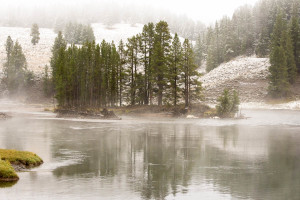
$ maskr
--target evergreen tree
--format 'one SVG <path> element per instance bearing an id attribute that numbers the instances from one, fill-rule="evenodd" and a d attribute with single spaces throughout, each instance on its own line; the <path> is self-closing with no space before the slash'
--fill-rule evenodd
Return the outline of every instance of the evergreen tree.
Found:
<path id="1" fill-rule="evenodd" d="M 233 113 L 237 113 L 239 110 L 240 101 L 238 93 L 237 94 L 236 90 L 233 90 L 233 93 L 231 99 L 232 97 L 231 101 L 232 103 L 230 112 Z"/>
<path id="2" fill-rule="evenodd" d="M 89 42 L 91 42 L 95 40 L 95 38 L 93 30 L 91 26 L 90 25 L 86 25 L 75 23 L 70 22 L 65 26 L 64 33 L 65 39 L 67 43 L 74 44 L 83 44 L 88 41 Z"/>
<path id="3" fill-rule="evenodd" d="M 55 79 L 56 77 L 56 72 L 58 67 L 57 64 L 57 57 L 58 59 L 60 49 L 62 48 L 63 50 L 66 49 L 66 43 L 63 37 L 62 32 L 59 32 L 55 40 L 54 44 L 52 48 L 52 56 L 50 62 L 50 64 L 52 72 L 52 78 Z"/>
<path id="4" fill-rule="evenodd" d="M 272 47 L 272 49 L 270 57 L 270 61 L 271 65 L 269 68 L 270 74 L 269 78 L 270 82 L 268 90 L 269 90 L 269 94 L 274 97 L 284 97 L 288 95 L 289 91 L 288 73 L 287 68 L 286 57 L 283 48 L 280 46 L 274 46 L 276 47 Z"/>
<path id="5" fill-rule="evenodd" d="M 290 33 L 285 30 L 284 30 L 282 35 L 281 42 L 282 43 L 281 45 L 283 48 L 285 53 L 286 59 L 287 68 L 288 78 L 289 83 L 292 84 L 294 83 L 297 75 L 297 69 L 295 61 L 294 53 L 293 48 L 294 50 Z"/>
<path id="6" fill-rule="evenodd" d="M 224 89 L 223 93 L 218 99 L 218 104 L 216 105 L 217 115 L 222 118 L 234 117 L 234 116 L 238 111 L 240 102 L 238 94 L 234 89 L 232 93 L 231 92 L 230 94 L 228 89 Z"/>
<path id="7" fill-rule="evenodd" d="M 168 62 L 170 49 L 170 43 L 171 37 L 169 29 L 167 22 L 163 21 L 161 21 L 156 24 L 155 31 L 155 37 L 153 53 L 153 68 L 154 66 L 153 72 L 156 76 L 157 94 L 158 105 L 161 106 L 163 101 L 163 92 L 166 85 L 166 74 L 168 66 Z"/>
<path id="8" fill-rule="evenodd" d="M 153 93 L 152 95 L 153 79 L 152 75 L 153 69 L 153 64 L 152 59 L 154 44 L 154 36 L 155 32 L 153 23 L 149 23 L 145 25 L 144 24 L 143 30 L 141 35 L 140 46 L 140 50 L 142 55 L 142 59 L 141 60 L 144 67 L 144 104 L 148 105 L 150 99 L 150 104 L 152 104 L 152 99 Z"/>
<path id="9" fill-rule="evenodd" d="M 6 50 L 6 61 L 4 65 L 4 72 L 7 72 L 8 68 L 10 65 L 11 57 L 14 46 L 13 40 L 12 40 L 10 36 L 8 36 L 6 42 L 5 46 Z"/>
<path id="10" fill-rule="evenodd" d="M 118 77 L 119 99 L 119 106 L 122 106 L 123 95 L 123 91 L 125 87 L 124 88 L 125 76 L 125 69 L 124 69 L 126 62 L 126 53 L 124 47 L 123 41 L 121 40 L 120 40 L 118 48 L 119 58 L 120 59 L 119 62 L 118 73 Z"/>
<path id="11" fill-rule="evenodd" d="M 17 40 L 15 44 L 14 44 L 10 37 L 7 38 L 6 47 L 6 53 L 7 55 L 6 62 L 4 65 L 4 82 L 11 96 L 12 95 L 16 93 L 23 87 L 24 87 L 25 81 L 25 75 L 27 67 L 26 66 L 27 64 L 26 59 L 21 46 L 18 42 Z"/>
<path id="12" fill-rule="evenodd" d="M 195 51 L 195 63 L 197 66 L 201 66 L 202 62 L 204 58 L 204 44 L 202 39 L 199 33 L 198 39 L 197 37 L 194 53 Z"/>
<path id="13" fill-rule="evenodd" d="M 136 81 L 137 77 L 137 68 L 139 63 L 138 54 L 139 51 L 138 46 L 138 37 L 136 36 L 134 36 L 128 39 L 127 48 L 127 62 L 129 63 L 130 67 L 130 72 L 129 72 L 131 77 L 130 82 L 130 91 L 131 97 L 130 95 L 131 101 L 130 99 L 131 105 L 135 105 L 136 101 L 136 93 L 137 85 Z"/>
<path id="14" fill-rule="evenodd" d="M 176 32 L 172 42 L 170 54 L 170 65 L 169 80 L 171 87 L 172 92 L 171 93 L 172 95 L 173 105 L 176 106 L 179 99 L 180 88 L 179 85 L 179 76 L 181 72 L 182 68 L 182 53 L 181 44 L 178 36 Z"/>
<path id="15" fill-rule="evenodd" d="M 269 69 L 270 75 L 269 93 L 274 97 L 284 97 L 288 95 L 290 86 L 289 83 L 294 81 L 293 69 L 294 67 L 292 49 L 286 49 L 291 47 L 291 43 L 290 39 L 287 34 L 286 29 L 286 21 L 281 10 L 277 16 L 275 25 L 274 26 L 272 35 L 271 46 L 270 63 L 271 65 Z M 290 69 L 291 74 L 288 73 Z M 289 64 L 289 69 L 288 67 Z"/>
<path id="16" fill-rule="evenodd" d="M 217 113 L 219 117 L 223 118 L 230 117 L 231 105 L 229 93 L 228 89 L 225 89 L 223 92 L 222 96 L 221 96 L 217 99 L 218 103 L 216 107 Z"/>
<path id="17" fill-rule="evenodd" d="M 197 71 L 197 66 L 195 65 L 194 58 L 194 54 L 192 48 L 192 46 L 188 39 L 185 39 L 183 44 L 182 53 L 183 57 L 182 62 L 182 80 L 184 87 L 183 92 L 184 96 L 185 106 L 188 107 L 190 106 L 192 100 L 200 98 L 201 91 L 202 89 L 201 84 L 198 80 L 199 74 Z"/>
<path id="18" fill-rule="evenodd" d="M 298 69 L 298 72 L 300 72 L 300 36 L 299 13 L 299 9 L 296 5 L 298 4 L 295 4 L 293 10 L 293 14 L 290 22 L 289 29 L 289 33 L 291 37 L 293 49 L 294 50 L 293 54 L 294 53 L 295 62 Z"/>
<path id="19" fill-rule="evenodd" d="M 31 29 L 31 33 L 30 36 L 32 37 L 31 42 L 34 46 L 35 45 L 39 42 L 40 38 L 39 28 L 37 24 L 33 24 Z"/>
<path id="20" fill-rule="evenodd" d="M 53 92 L 51 79 L 49 75 L 49 68 L 47 64 L 45 67 L 45 69 L 43 79 L 43 86 L 44 94 L 46 97 L 50 97 L 52 93 Z"/>
<path id="21" fill-rule="evenodd" d="M 257 43 L 255 52 L 258 57 L 264 57 L 268 56 L 270 52 L 269 53 L 270 39 L 269 34 L 268 34 L 266 29 L 265 26 L 259 34 L 258 43 Z"/>

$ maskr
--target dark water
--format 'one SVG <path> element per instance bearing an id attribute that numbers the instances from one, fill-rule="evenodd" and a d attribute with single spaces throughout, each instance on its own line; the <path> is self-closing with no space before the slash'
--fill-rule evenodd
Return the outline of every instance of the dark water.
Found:
<path id="1" fill-rule="evenodd" d="M 41 115 L 35 113 L 5 121 L 0 121 L 0 148 L 4 148 L 33 151 L 44 159 L 43 165 L 30 171 L 19 173 L 20 179 L 14 186 L 0 188 L 0 199 L 141 199 L 279 199 L 300 199 L 300 111 L 247 111 L 246 114 L 252 118 L 245 120 L 216 120 L 210 119 L 202 120 L 134 119 L 126 118 L 121 121 L 73 120 L 59 120 L 50 115 Z"/>

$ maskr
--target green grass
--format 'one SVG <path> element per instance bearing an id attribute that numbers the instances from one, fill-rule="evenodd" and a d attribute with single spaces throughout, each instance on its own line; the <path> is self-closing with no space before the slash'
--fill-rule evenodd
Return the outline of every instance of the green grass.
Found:
<path id="1" fill-rule="evenodd" d="M 0 149 L 0 156 L 1 160 L 5 160 L 10 162 L 10 163 L 18 165 L 18 164 L 22 164 L 26 166 L 27 167 L 32 167 L 37 166 L 43 163 L 43 161 L 40 157 L 33 153 L 25 151 L 9 150 L 4 149 Z"/>
<path id="2" fill-rule="evenodd" d="M 11 165 L 9 161 L 0 160 L 0 181 L 1 179 L 6 180 L 18 180 L 19 178 L 14 169 Z"/>

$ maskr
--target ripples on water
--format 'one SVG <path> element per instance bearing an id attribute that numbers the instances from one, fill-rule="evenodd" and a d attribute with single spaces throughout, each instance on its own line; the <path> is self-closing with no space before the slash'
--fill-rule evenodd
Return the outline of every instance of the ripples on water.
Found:
<path id="1" fill-rule="evenodd" d="M 300 199 L 300 113 L 296 111 L 253 111 L 244 111 L 250 118 L 246 120 L 229 120 L 195 119 L 184 120 L 174 119 L 144 119 L 125 117 L 120 121 L 109 120 L 59 119 L 50 114 L 30 113 L 27 116 L 0 122 L 0 148 L 13 148 L 21 150 L 27 150 L 35 152 L 43 158 L 45 162 L 42 166 L 29 172 L 20 173 L 20 181 L 11 187 L 0 188 L 0 199 Z"/>

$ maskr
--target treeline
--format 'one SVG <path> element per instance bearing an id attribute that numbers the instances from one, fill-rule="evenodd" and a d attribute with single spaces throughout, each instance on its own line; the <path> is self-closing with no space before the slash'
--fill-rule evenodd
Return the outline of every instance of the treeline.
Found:
<path id="1" fill-rule="evenodd" d="M 78 23 L 74 23 L 70 22 L 66 24 L 63 24 L 63 23 L 56 26 L 55 26 L 54 30 L 57 34 L 60 30 L 63 33 L 65 41 L 70 44 L 82 44 L 87 41 L 91 42 L 95 40 L 95 38 L 94 33 L 92 28 L 89 24 L 87 25 Z"/>
<path id="2" fill-rule="evenodd" d="M 202 61 L 206 60 L 207 71 L 210 71 L 215 68 L 220 64 L 240 55 L 250 55 L 255 54 L 260 57 L 268 57 L 271 52 L 271 40 L 276 18 L 281 9 L 283 13 L 283 17 L 287 24 L 286 28 L 289 29 L 289 32 L 293 32 L 292 36 L 294 52 L 298 69 L 300 69 L 299 54 L 300 50 L 299 43 L 299 36 L 296 38 L 296 28 L 298 30 L 300 14 L 300 4 L 299 0 L 261 0 L 253 7 L 245 5 L 236 10 L 231 18 L 226 16 L 216 22 L 214 26 L 208 27 L 206 32 L 204 34 L 200 34 L 196 42 L 195 51 L 197 64 L 201 64 Z"/>
<path id="3" fill-rule="evenodd" d="M 129 105 L 142 105 L 155 104 L 159 105 L 168 104 L 176 105 L 180 102 L 184 102 L 187 107 L 191 102 L 200 98 L 202 89 L 201 84 L 198 80 L 199 75 L 196 70 L 196 66 L 194 63 L 194 55 L 190 41 L 186 38 L 182 44 L 177 34 L 172 38 L 168 25 L 165 21 L 161 21 L 155 25 L 151 22 L 144 26 L 142 33 L 136 35 L 128 39 L 126 44 L 121 40 L 117 47 L 113 42 L 109 43 L 103 40 L 101 44 L 97 44 L 94 42 L 86 42 L 80 47 L 73 45 L 68 48 L 61 32 L 59 33 L 52 50 L 53 54 L 51 61 L 52 75 L 57 101 L 61 107 L 74 107 L 78 108 L 116 106 Z"/>

